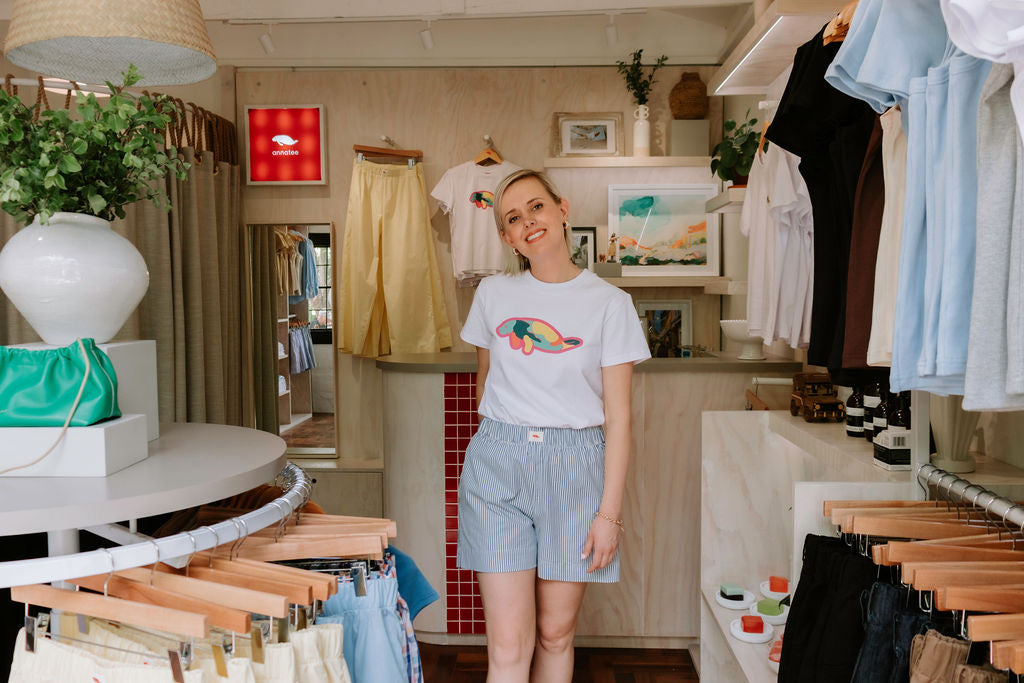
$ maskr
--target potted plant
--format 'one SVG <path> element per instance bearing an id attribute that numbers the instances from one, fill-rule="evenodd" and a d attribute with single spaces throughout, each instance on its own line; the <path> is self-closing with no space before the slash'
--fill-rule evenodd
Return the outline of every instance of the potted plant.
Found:
<path id="1" fill-rule="evenodd" d="M 735 188 L 745 186 L 760 140 L 759 134 L 753 128 L 757 122 L 757 118 L 750 118 L 739 125 L 731 119 L 725 121 L 723 139 L 714 147 L 710 170 L 724 181 L 732 181 Z M 748 108 L 744 118 L 748 117 L 750 112 Z"/>
<path id="2" fill-rule="evenodd" d="M 618 72 L 624 76 L 627 90 L 632 96 L 637 105 L 634 115 L 634 129 L 633 152 L 634 156 L 650 156 L 650 138 L 649 109 L 647 105 L 650 92 L 655 81 L 655 74 L 665 63 L 669 57 L 662 55 L 652 66 L 649 73 L 645 73 L 642 63 L 642 49 L 638 49 L 631 54 L 632 61 L 628 64 L 623 61 L 617 61 Z"/>
<path id="3" fill-rule="evenodd" d="M 92 93 L 77 95 L 76 117 L 68 110 L 38 111 L 39 104 L 28 108 L 16 97 L 0 92 L 0 208 L 28 226 L 11 238 L 0 253 L 0 287 L 46 343 L 65 345 L 80 337 L 92 337 L 99 343 L 114 336 L 148 289 L 148 270 L 136 248 L 110 228 L 110 220 L 125 217 L 125 206 L 143 198 L 169 209 L 167 197 L 158 181 L 170 172 L 184 180 L 187 166 L 172 147 L 164 149 L 164 133 L 175 105 L 165 96 L 137 96 L 124 90 L 140 80 L 136 67 L 130 66 L 120 86 L 107 83 L 112 95 L 103 103 Z"/>

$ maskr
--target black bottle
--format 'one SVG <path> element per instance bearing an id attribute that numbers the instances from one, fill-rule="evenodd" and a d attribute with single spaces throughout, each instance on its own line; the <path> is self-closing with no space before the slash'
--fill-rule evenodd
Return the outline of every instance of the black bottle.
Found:
<path id="1" fill-rule="evenodd" d="M 909 430 L 911 427 L 910 391 L 899 392 L 898 399 L 898 407 L 890 416 L 889 422 L 892 427 L 902 427 Z"/>
<path id="2" fill-rule="evenodd" d="M 894 411 L 893 396 L 888 393 L 885 389 L 881 389 L 881 399 L 879 405 L 874 409 L 873 422 L 873 431 L 875 437 L 888 428 L 888 422 L 890 414 Z"/>
<path id="3" fill-rule="evenodd" d="M 846 432 L 848 436 L 856 438 L 862 438 L 864 429 L 864 416 L 863 397 L 860 387 L 854 386 L 853 391 L 846 401 Z"/>
<path id="4" fill-rule="evenodd" d="M 863 398 L 864 409 L 863 424 L 863 432 L 862 436 L 869 442 L 873 440 L 874 432 L 874 412 L 880 403 L 881 399 L 881 386 L 877 383 L 872 383 L 865 387 Z"/>

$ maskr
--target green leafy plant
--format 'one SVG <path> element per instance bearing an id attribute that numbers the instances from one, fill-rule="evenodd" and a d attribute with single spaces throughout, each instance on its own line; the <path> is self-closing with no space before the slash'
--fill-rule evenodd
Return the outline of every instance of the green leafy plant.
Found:
<path id="1" fill-rule="evenodd" d="M 732 119 L 726 120 L 724 124 L 724 138 L 714 147 L 710 170 L 724 180 L 735 181 L 739 178 L 748 176 L 756 153 L 760 137 L 757 131 L 753 127 L 757 122 L 757 118 L 750 118 L 739 125 Z M 744 118 L 748 117 L 750 113 L 748 108 Z"/>
<path id="2" fill-rule="evenodd" d="M 38 215 L 44 225 L 55 212 L 75 212 L 98 216 L 107 220 L 124 217 L 126 205 L 142 199 L 152 200 L 159 206 L 169 208 L 168 198 L 155 181 L 170 173 L 183 180 L 188 166 L 173 147 L 164 148 L 164 131 L 172 119 L 173 103 L 165 96 L 137 96 L 124 90 L 138 82 L 140 77 L 134 64 L 123 74 L 123 85 L 107 84 L 113 94 L 102 104 L 93 93 L 77 93 L 76 118 L 67 109 L 36 111 L 38 104 L 28 108 L 16 97 L 0 92 L 0 207 L 20 222 L 28 224 Z"/>
<path id="3" fill-rule="evenodd" d="M 643 105 L 647 104 L 650 92 L 655 80 L 655 74 L 667 61 L 668 57 L 663 55 L 657 59 L 656 63 L 652 66 L 649 74 L 644 73 L 642 62 L 642 48 L 632 52 L 632 63 L 627 64 L 623 61 L 617 61 L 618 72 L 624 77 L 627 89 L 633 97 L 637 105 Z"/>

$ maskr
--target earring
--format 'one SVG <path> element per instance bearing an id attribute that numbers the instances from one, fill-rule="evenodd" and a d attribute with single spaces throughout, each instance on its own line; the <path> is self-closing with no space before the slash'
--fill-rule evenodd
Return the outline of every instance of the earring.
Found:
<path id="1" fill-rule="evenodd" d="M 567 221 L 563 221 L 563 229 L 568 229 L 568 223 Z"/>
<path id="2" fill-rule="evenodd" d="M 515 256 L 519 256 L 520 254 L 517 249 L 513 248 L 513 253 Z"/>

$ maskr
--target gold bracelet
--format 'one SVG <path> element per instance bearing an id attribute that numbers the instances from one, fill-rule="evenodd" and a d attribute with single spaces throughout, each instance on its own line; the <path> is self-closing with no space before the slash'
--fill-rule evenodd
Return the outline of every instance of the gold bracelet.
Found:
<path id="1" fill-rule="evenodd" d="M 595 516 L 599 517 L 605 520 L 618 526 L 619 528 L 624 530 L 624 524 L 622 519 L 615 519 L 599 510 L 598 509 Z"/>

